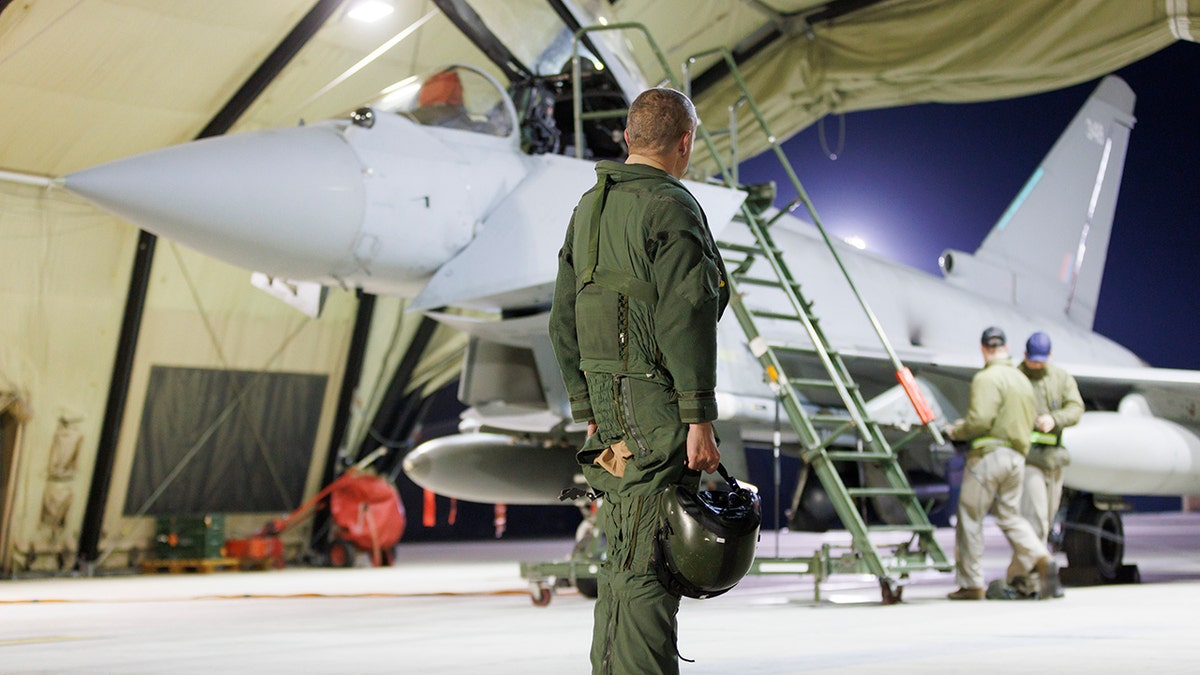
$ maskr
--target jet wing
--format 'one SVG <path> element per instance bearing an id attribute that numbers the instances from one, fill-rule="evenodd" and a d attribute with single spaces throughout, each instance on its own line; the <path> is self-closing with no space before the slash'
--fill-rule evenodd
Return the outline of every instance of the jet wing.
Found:
<path id="1" fill-rule="evenodd" d="M 1136 399 L 1125 397 L 1130 394 L 1139 394 L 1146 405 L 1139 410 L 1130 410 L 1169 420 L 1187 426 L 1200 427 L 1200 371 L 1154 368 L 1087 366 L 1061 365 L 1075 377 L 1085 400 L 1104 394 L 1105 398 L 1119 402 L 1125 411 L 1128 406 L 1141 405 Z"/>
<path id="2" fill-rule="evenodd" d="M 532 159 L 537 163 L 526 178 L 485 220 L 472 242 L 438 270 L 410 306 L 413 310 L 427 310 L 440 307 L 454 306 L 488 311 L 549 305 L 557 272 L 557 254 L 562 245 L 568 221 L 578 199 L 595 182 L 594 163 L 555 155 L 543 155 Z M 715 236 L 729 222 L 746 197 L 743 191 L 685 181 L 688 188 L 703 206 Z"/>
<path id="3" fill-rule="evenodd" d="M 1166 419 L 1187 426 L 1200 428 L 1200 371 L 1145 367 L 1115 366 L 1061 362 L 1060 366 L 1073 376 L 1090 410 L 1097 403 L 1110 410 L 1118 409 Z M 899 357 L 918 375 L 941 385 L 947 380 L 966 382 L 982 367 L 982 363 L 959 355 L 941 355 L 921 350 L 898 350 Z M 882 352 L 843 350 L 842 354 L 856 378 L 885 384 L 893 376 L 890 363 Z"/>

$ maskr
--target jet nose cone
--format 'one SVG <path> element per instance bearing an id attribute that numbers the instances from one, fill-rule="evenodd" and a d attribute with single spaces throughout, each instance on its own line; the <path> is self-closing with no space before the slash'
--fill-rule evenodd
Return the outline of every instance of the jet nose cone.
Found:
<path id="1" fill-rule="evenodd" d="M 250 132 L 202 140 L 139 155 L 70 174 L 63 179 L 65 188 L 153 233 L 179 242 L 220 259 L 251 269 L 299 278 L 330 276 L 332 254 L 348 257 L 363 219 L 365 198 L 361 167 L 356 156 L 337 128 L 327 124 L 307 127 Z"/>

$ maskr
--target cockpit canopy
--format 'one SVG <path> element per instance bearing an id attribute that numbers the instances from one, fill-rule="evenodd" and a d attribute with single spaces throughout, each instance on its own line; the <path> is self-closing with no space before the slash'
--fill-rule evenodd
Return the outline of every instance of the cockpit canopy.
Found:
<path id="1" fill-rule="evenodd" d="M 423 125 L 458 129 L 499 136 L 510 136 L 516 127 L 515 115 L 511 107 L 506 104 L 506 94 L 494 80 L 479 71 L 467 66 L 456 65 L 420 76 L 415 76 L 399 83 L 381 97 L 373 106 L 380 110 L 404 115 Z"/>

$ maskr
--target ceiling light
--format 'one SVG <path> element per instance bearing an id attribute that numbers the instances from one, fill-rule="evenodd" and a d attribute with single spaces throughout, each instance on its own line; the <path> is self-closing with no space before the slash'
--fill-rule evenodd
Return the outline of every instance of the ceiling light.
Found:
<path id="1" fill-rule="evenodd" d="M 356 3 L 348 10 L 347 15 L 350 18 L 367 23 L 374 22 L 394 12 L 394 6 L 388 0 L 361 0 Z"/>

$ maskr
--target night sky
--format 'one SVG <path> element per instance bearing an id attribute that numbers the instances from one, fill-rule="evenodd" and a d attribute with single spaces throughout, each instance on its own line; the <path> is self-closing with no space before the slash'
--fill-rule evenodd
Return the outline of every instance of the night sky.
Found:
<path id="1" fill-rule="evenodd" d="M 813 125 L 784 144 L 784 149 L 831 236 L 861 236 L 871 251 L 939 276 L 937 257 L 947 248 L 974 251 L 1096 86 L 1097 79 L 1070 88 L 1022 98 L 975 104 L 929 104 L 846 114 L 844 143 L 834 162 L 822 148 L 820 125 Z M 1180 42 L 1116 72 L 1136 94 L 1135 115 L 1094 329 L 1127 347 L 1153 366 L 1200 369 L 1200 168 L 1200 44 Z M 774 179 L 781 188 L 777 204 L 783 206 L 795 196 L 771 152 L 742 164 L 740 178 L 745 184 Z M 825 147 L 837 150 L 839 120 L 831 116 L 824 121 Z"/>

